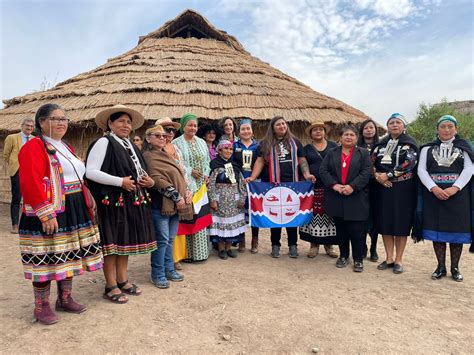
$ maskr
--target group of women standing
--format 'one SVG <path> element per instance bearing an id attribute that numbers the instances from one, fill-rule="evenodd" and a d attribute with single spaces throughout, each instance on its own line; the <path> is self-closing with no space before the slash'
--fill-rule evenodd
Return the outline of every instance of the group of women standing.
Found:
<path id="1" fill-rule="evenodd" d="M 458 121 L 452 116 L 442 116 L 437 123 L 438 138 L 419 150 L 415 141 L 405 133 L 406 121 L 401 114 L 393 114 L 387 121 L 388 135 L 379 142 L 374 121 L 364 122 L 359 131 L 352 126 L 343 127 L 338 145 L 326 139 L 327 128 L 323 121 L 315 121 L 305 130 L 312 142 L 305 147 L 295 138 L 283 117 L 273 117 L 260 144 L 254 139 L 251 120 L 243 119 L 238 126 L 232 118 L 222 120 L 222 137 L 215 126 L 208 126 L 203 132 L 204 139 L 197 136 L 198 120 L 195 115 L 185 114 L 178 123 L 164 117 L 146 131 L 142 151 L 129 140 L 130 133 L 144 124 L 141 113 L 120 104 L 97 113 L 95 121 L 105 134 L 90 145 L 85 164 L 64 139 L 69 121 L 60 105 L 48 104 L 39 108 L 35 116 L 36 136 L 20 150 L 20 182 L 25 205 L 19 227 L 21 256 L 26 278 L 32 280 L 35 299 L 34 317 L 43 324 L 53 324 L 59 320 L 49 304 L 50 282 L 55 279 L 59 288 L 55 309 L 78 314 L 87 309 L 72 298 L 72 281 L 74 276 L 103 268 L 106 282 L 103 298 L 115 303 L 127 303 L 130 296 L 139 296 L 143 291 L 128 278 L 128 256 L 151 252 L 151 281 L 157 288 L 168 288 L 171 282 L 183 281 L 184 277 L 176 271 L 173 255 L 179 221 L 193 220 L 193 197 L 206 183 L 213 220 L 211 227 L 182 237 L 188 259 L 195 262 L 205 261 L 209 255 L 209 238 L 216 243 L 220 259 L 235 258 L 238 254 L 230 247 L 237 243 L 241 252 L 245 251 L 247 195 L 245 184 L 258 179 L 267 182 L 293 182 L 305 179 L 314 182 L 315 199 L 313 220 L 300 228 L 300 238 L 310 243 L 308 257 L 315 258 L 322 244 L 330 257 L 338 257 L 336 267 L 348 266 L 351 246 L 354 272 L 363 272 L 363 260 L 368 250 L 365 244 L 367 231 L 371 237 L 370 260 L 377 261 L 377 233 L 382 235 L 387 258 L 376 268 L 383 270 L 390 268 L 396 273 L 403 273 L 403 253 L 413 224 L 415 238 L 433 240 L 438 266 L 431 277 L 438 280 L 447 274 L 445 262 L 446 243 L 450 243 L 452 279 L 462 281 L 459 264 L 463 243 L 472 242 L 472 147 L 457 135 Z M 298 258 L 297 241 L 298 228 L 287 228 L 289 257 Z M 272 258 L 280 257 L 281 228 L 271 228 Z M 258 253 L 258 228 L 252 228 L 251 253 Z M 422 185 L 417 203 L 416 168 Z M 183 135 L 173 140 L 178 128 Z M 333 247 L 339 245 L 339 257 Z"/>

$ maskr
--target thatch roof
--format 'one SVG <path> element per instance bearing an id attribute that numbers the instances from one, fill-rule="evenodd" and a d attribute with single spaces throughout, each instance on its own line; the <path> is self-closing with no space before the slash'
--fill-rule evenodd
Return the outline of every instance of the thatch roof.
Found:
<path id="1" fill-rule="evenodd" d="M 108 60 L 106 64 L 60 83 L 50 90 L 33 93 L 3 101 L 6 107 L 0 111 L 0 131 L 7 132 L 18 129 L 21 119 L 32 116 L 43 103 L 54 102 L 63 106 L 72 120 L 71 126 L 89 126 L 97 112 L 106 107 L 120 103 L 139 110 L 148 120 L 166 116 L 177 118 L 189 111 L 204 119 L 217 119 L 227 116 L 238 118 L 246 116 L 256 120 L 266 120 L 278 114 L 290 121 L 311 121 L 317 118 L 336 124 L 347 122 L 358 122 L 367 118 L 364 113 L 338 100 L 314 91 L 306 85 L 250 55 L 234 37 L 216 28 L 195 11 L 187 10 L 158 29 L 140 38 L 137 46 L 128 52 Z"/>

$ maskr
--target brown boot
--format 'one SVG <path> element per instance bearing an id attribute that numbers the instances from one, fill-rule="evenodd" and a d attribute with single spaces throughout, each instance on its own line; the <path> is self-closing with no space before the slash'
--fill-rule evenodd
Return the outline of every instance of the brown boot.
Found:
<path id="1" fill-rule="evenodd" d="M 34 316 L 35 320 L 45 325 L 50 325 L 58 322 L 58 317 L 51 308 L 49 303 L 50 287 L 50 280 L 49 282 L 33 283 L 34 294 L 35 298 L 35 303 Z"/>
<path id="2" fill-rule="evenodd" d="M 242 253 L 245 252 L 246 243 L 245 239 L 245 235 L 244 237 L 239 243 L 238 252 Z"/>
<path id="3" fill-rule="evenodd" d="M 258 253 L 258 237 L 252 237 L 251 246 L 251 250 L 250 250 L 252 254 L 254 254 Z"/>
<path id="4" fill-rule="evenodd" d="M 315 244 L 311 244 L 310 250 L 309 251 L 307 255 L 308 258 L 315 258 L 319 253 L 319 245 Z"/>
<path id="5" fill-rule="evenodd" d="M 55 309 L 58 311 L 62 311 L 79 314 L 87 310 L 87 307 L 78 303 L 73 300 L 71 296 L 72 288 L 72 277 L 65 279 L 57 282 L 58 292 L 58 298 L 55 305 Z"/>

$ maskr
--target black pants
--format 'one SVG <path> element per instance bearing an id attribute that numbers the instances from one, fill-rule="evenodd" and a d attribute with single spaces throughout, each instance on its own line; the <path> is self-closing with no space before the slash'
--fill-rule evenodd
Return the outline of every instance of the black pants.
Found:
<path id="1" fill-rule="evenodd" d="M 352 247 L 352 254 L 354 261 L 363 261 L 363 257 L 365 244 L 366 228 L 365 221 L 346 221 L 341 218 L 334 218 L 334 220 L 336 227 L 337 238 L 340 251 L 340 257 L 349 258 L 350 252 L 350 243 Z"/>
<path id="2" fill-rule="evenodd" d="M 11 204 L 10 208 L 12 225 L 18 225 L 21 199 L 20 184 L 19 176 L 19 172 L 17 171 L 15 175 L 10 177 L 11 181 Z"/>
<path id="3" fill-rule="evenodd" d="M 281 236 L 282 228 L 270 228 L 271 236 L 271 242 L 272 246 L 281 246 L 280 242 Z M 288 246 L 295 245 L 297 245 L 297 227 L 287 227 L 286 229 L 288 237 Z"/>

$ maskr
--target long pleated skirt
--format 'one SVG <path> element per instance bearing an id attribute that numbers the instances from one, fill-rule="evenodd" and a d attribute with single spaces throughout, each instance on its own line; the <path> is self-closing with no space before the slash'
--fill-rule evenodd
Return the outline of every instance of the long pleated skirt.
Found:
<path id="1" fill-rule="evenodd" d="M 58 232 L 51 235 L 45 234 L 42 229 L 42 224 L 38 217 L 22 215 L 19 226 L 20 250 L 25 278 L 37 282 L 41 282 L 53 280 L 59 281 L 74 276 L 80 275 L 87 271 L 94 271 L 102 268 L 102 257 L 98 227 L 92 222 L 79 185 L 79 187 L 71 189 L 65 197 L 65 211 L 57 215 L 57 220 L 59 228 Z"/>

